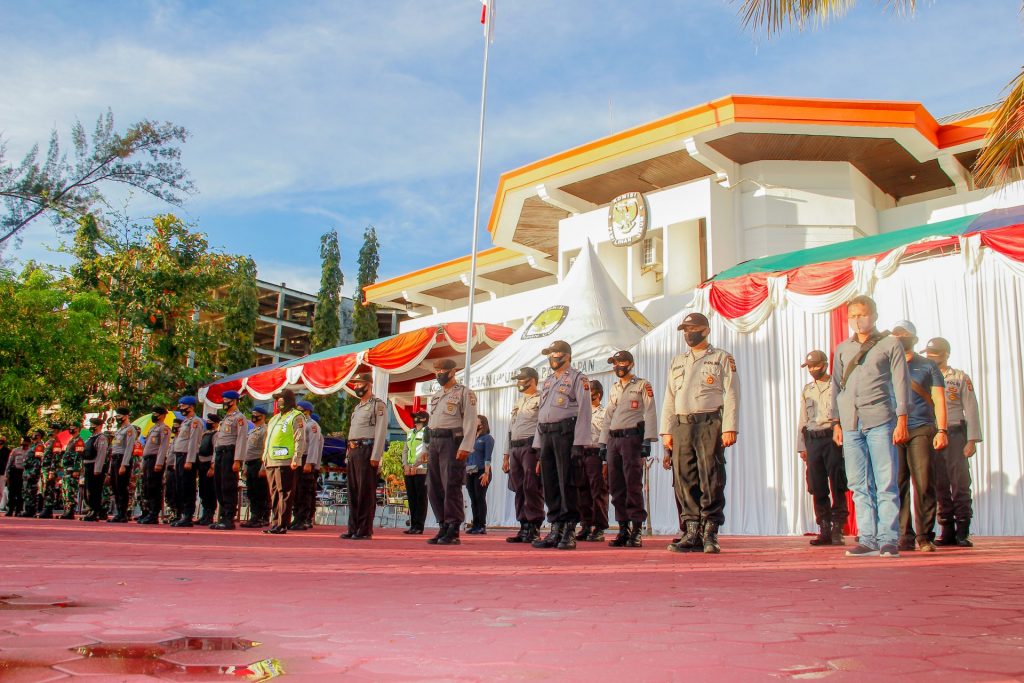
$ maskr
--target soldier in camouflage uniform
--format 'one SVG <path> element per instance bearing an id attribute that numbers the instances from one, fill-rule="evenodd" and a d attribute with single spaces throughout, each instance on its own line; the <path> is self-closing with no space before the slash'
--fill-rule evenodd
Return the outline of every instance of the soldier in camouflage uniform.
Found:
<path id="1" fill-rule="evenodd" d="M 19 516 L 26 517 L 34 517 L 39 509 L 39 484 L 41 473 L 43 452 L 45 448 L 43 430 L 38 430 L 33 433 L 32 442 L 26 455 L 23 474 L 24 510 Z"/>
<path id="2" fill-rule="evenodd" d="M 64 519 L 74 519 L 78 504 L 79 490 L 79 481 L 82 474 L 82 454 L 84 450 L 84 442 L 80 435 L 80 429 L 78 425 L 71 425 L 68 429 L 70 437 L 63 451 L 60 464 L 61 472 L 61 487 L 64 513 L 59 518 Z"/>
<path id="3" fill-rule="evenodd" d="M 41 469 L 40 476 L 40 487 L 42 502 L 42 509 L 36 517 L 43 519 L 51 519 L 57 502 L 57 473 L 61 451 L 58 435 L 63 428 L 59 423 L 50 423 L 51 436 L 44 444 L 44 448 L 40 465 Z"/>

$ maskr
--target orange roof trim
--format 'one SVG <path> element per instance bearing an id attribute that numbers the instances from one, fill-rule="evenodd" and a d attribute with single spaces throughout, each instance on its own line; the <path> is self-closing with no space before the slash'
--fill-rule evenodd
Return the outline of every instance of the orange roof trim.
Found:
<path id="1" fill-rule="evenodd" d="M 437 264 L 364 287 L 364 297 L 368 300 L 372 298 L 380 299 L 396 294 L 412 286 L 441 278 L 459 275 L 470 267 L 471 254 Z M 493 247 L 478 252 L 477 257 L 478 266 L 487 266 L 524 257 L 523 253 L 501 247 Z"/>

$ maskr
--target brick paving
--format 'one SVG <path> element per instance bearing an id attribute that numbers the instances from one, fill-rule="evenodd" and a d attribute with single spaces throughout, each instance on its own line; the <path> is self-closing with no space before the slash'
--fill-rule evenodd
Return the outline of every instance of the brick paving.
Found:
<path id="1" fill-rule="evenodd" d="M 77 675 L 112 681 L 257 679 L 283 670 L 282 680 L 343 681 L 737 681 L 775 679 L 847 681 L 1000 681 L 1024 679 L 1024 538 L 980 538 L 973 549 L 942 549 L 932 554 L 906 553 L 899 559 L 842 557 L 842 548 L 810 548 L 806 538 L 722 537 L 722 555 L 666 553 L 666 538 L 647 538 L 643 549 L 616 549 L 582 542 L 577 551 L 535 550 L 504 543 L 504 530 L 464 538 L 461 547 L 437 547 L 393 529 L 381 531 L 369 542 L 340 541 L 333 526 L 276 537 L 245 530 L 229 532 L 3 518 L 0 522 L 0 681 L 42 681 Z"/>

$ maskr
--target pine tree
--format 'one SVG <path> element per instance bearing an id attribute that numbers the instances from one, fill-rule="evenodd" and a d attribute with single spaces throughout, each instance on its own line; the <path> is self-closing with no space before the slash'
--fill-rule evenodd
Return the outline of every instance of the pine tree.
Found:
<path id="1" fill-rule="evenodd" d="M 230 303 L 224 318 L 224 340 L 226 347 L 222 357 L 223 368 L 226 374 L 233 374 L 253 367 L 257 361 L 254 346 L 254 339 L 259 307 L 256 274 L 256 263 L 250 258 L 245 258 L 239 263 L 236 274 L 230 286 Z"/>
<path id="2" fill-rule="evenodd" d="M 332 348 L 339 344 L 341 328 L 340 310 L 344 278 L 341 266 L 341 257 L 337 230 L 332 230 L 321 237 L 320 255 L 322 262 L 321 282 L 311 330 L 311 351 L 314 353 Z M 312 400 L 321 418 L 321 425 L 324 433 L 330 434 L 340 431 L 344 425 L 345 406 L 341 395 L 334 394 L 326 396 L 319 396 Z"/>
<path id="3" fill-rule="evenodd" d="M 376 283 L 380 260 L 379 255 L 379 244 L 375 229 L 371 224 L 364 232 L 364 241 L 358 256 L 358 274 L 357 285 L 354 296 L 354 311 L 353 318 L 354 326 L 353 335 L 356 342 L 373 340 L 380 336 L 377 318 L 377 305 L 365 301 L 364 287 Z"/>

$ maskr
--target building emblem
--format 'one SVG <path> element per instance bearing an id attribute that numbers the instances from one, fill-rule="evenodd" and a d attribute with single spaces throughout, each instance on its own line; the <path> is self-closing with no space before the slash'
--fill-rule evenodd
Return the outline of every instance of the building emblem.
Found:
<path id="1" fill-rule="evenodd" d="M 627 318 L 644 333 L 650 332 L 654 327 L 653 325 L 639 310 L 632 306 L 624 306 L 622 309 Z"/>
<path id="2" fill-rule="evenodd" d="M 612 244 L 616 246 L 627 246 L 638 242 L 645 236 L 648 225 L 646 201 L 643 195 L 638 192 L 631 192 L 619 196 L 612 200 L 609 211 L 609 233 Z"/>
<path id="3" fill-rule="evenodd" d="M 527 339 L 543 337 L 547 336 L 554 332 L 564 322 L 567 317 L 569 310 L 568 306 L 556 305 L 546 309 L 536 316 L 533 320 L 526 328 L 521 339 Z"/>

